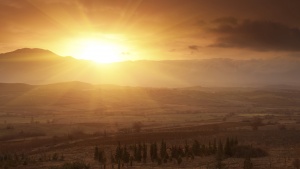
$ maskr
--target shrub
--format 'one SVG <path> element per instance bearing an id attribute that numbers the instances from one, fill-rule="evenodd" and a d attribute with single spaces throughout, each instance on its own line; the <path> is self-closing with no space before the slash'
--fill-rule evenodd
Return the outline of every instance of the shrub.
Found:
<path id="1" fill-rule="evenodd" d="M 284 124 L 280 124 L 279 126 L 278 124 L 278 129 L 281 130 L 286 130 L 286 126 Z"/>
<path id="2" fill-rule="evenodd" d="M 52 156 L 52 161 L 58 161 L 59 157 L 58 153 L 54 153 Z"/>
<path id="3" fill-rule="evenodd" d="M 293 164 L 293 166 L 297 169 L 299 169 L 300 167 L 300 161 L 297 157 L 297 159 L 294 159 Z"/>
<path id="4" fill-rule="evenodd" d="M 250 158 L 263 157 L 268 155 L 268 153 L 264 150 L 260 148 L 255 148 L 251 146 L 247 146 L 243 145 L 244 146 L 236 146 L 233 150 L 234 156 L 240 158 L 245 158 L 249 157 Z"/>
<path id="5" fill-rule="evenodd" d="M 263 122 L 261 118 L 258 116 L 254 117 L 253 118 L 251 121 L 251 125 L 253 130 L 258 130 L 258 127 L 263 126 Z"/>
<path id="6" fill-rule="evenodd" d="M 132 128 L 135 132 L 139 133 L 140 132 L 142 127 L 143 127 L 143 124 L 140 122 L 135 122 L 132 124 Z"/>

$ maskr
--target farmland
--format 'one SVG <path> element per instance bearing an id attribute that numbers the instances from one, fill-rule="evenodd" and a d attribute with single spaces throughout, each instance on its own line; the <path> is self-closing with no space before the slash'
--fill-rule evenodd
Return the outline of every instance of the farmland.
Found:
<path id="1" fill-rule="evenodd" d="M 115 155 L 119 141 L 122 147 L 127 146 L 131 158 L 134 151 L 134 145 L 145 144 L 148 150 L 146 162 L 140 162 L 133 160 L 133 166 L 124 162 L 124 167 L 130 168 L 211 168 L 216 166 L 216 155 L 212 153 L 196 156 L 192 159 L 182 155 L 182 161 L 179 165 L 175 158 L 171 158 L 160 164 L 156 161 L 152 162 L 149 154 L 151 144 L 156 143 L 160 147 L 163 139 L 168 149 L 174 146 L 192 146 L 195 140 L 206 146 L 216 140 L 225 144 L 227 138 L 237 138 L 240 146 L 252 146 L 266 151 L 268 155 L 261 157 L 251 158 L 254 168 L 293 168 L 293 161 L 300 156 L 299 144 L 300 138 L 299 132 L 300 128 L 300 90 L 293 88 L 207 88 L 203 87 L 183 88 L 150 88 L 103 85 L 94 85 L 78 82 L 63 83 L 47 85 L 1 84 L 0 98 L 1 102 L 0 113 L 0 154 L 23 154 L 22 162 L 13 162 L 7 163 L 2 161 L 1 165 L 13 168 L 48 168 L 74 162 L 80 160 L 94 168 L 104 167 L 99 161 L 94 159 L 94 152 L 95 146 L 104 151 L 107 164 L 106 168 L 111 168 L 111 154 Z M 232 156 L 222 158 L 222 164 L 229 168 L 243 168 L 245 157 Z M 118 163 L 114 162 L 114 168 L 118 168 Z"/>

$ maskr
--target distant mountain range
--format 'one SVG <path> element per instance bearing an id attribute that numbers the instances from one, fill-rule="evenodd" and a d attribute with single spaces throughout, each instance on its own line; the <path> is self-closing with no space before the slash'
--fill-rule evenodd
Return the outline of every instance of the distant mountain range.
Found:
<path id="1" fill-rule="evenodd" d="M 130 61 L 108 64 L 96 64 L 90 61 L 78 60 L 71 57 L 61 57 L 48 50 L 24 48 L 11 52 L 0 54 L 0 82 L 11 83 L 45 84 L 72 81 L 79 81 L 96 84 L 112 84 L 124 86 L 168 87 L 212 86 L 217 87 L 222 87 L 269 86 L 296 86 L 300 85 L 300 62 L 298 58 L 280 59 L 250 60 L 216 59 L 196 60 L 173 60 L 151 61 Z"/>

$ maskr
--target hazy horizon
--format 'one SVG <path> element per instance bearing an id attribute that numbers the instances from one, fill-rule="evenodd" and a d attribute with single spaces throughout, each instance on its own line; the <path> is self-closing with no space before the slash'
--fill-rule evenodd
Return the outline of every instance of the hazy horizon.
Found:
<path id="1" fill-rule="evenodd" d="M 0 71 L 1 76 L 0 81 L 5 82 L 36 84 L 45 84 L 72 81 L 80 81 L 95 84 L 110 84 L 124 86 L 159 87 L 191 87 L 195 86 L 214 87 L 253 87 L 275 85 L 280 85 L 299 86 L 300 82 L 298 75 L 300 72 L 300 60 L 297 58 L 291 59 L 280 58 L 258 59 L 243 59 L 217 58 L 193 60 L 147 60 L 125 61 L 110 63 L 97 63 L 87 60 L 80 60 L 70 57 L 62 57 L 48 50 L 35 48 L 24 48 L 9 52 L 0 54 L 0 64 L 2 68 Z"/>

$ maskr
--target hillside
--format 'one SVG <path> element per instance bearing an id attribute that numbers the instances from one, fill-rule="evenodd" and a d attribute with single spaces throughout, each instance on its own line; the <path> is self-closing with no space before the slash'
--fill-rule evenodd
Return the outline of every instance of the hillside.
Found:
<path id="1" fill-rule="evenodd" d="M 93 85 L 81 82 L 68 82 L 45 85 L 7 84 L 0 84 L 1 88 L 0 93 L 1 111 L 6 111 L 19 112 L 19 110 L 31 112 L 50 111 L 63 111 L 67 112 L 78 111 L 127 112 L 134 112 L 138 110 L 140 113 L 145 112 L 149 113 L 158 112 L 171 112 L 184 110 L 205 111 L 222 111 L 227 112 L 236 109 L 248 110 L 256 108 L 262 110 L 271 108 L 280 110 L 297 110 L 300 103 L 300 90 L 282 89 L 248 88 L 209 88 L 201 87 L 200 91 L 198 87 L 192 88 L 155 88 L 133 87 L 127 87 L 108 85 Z"/>

